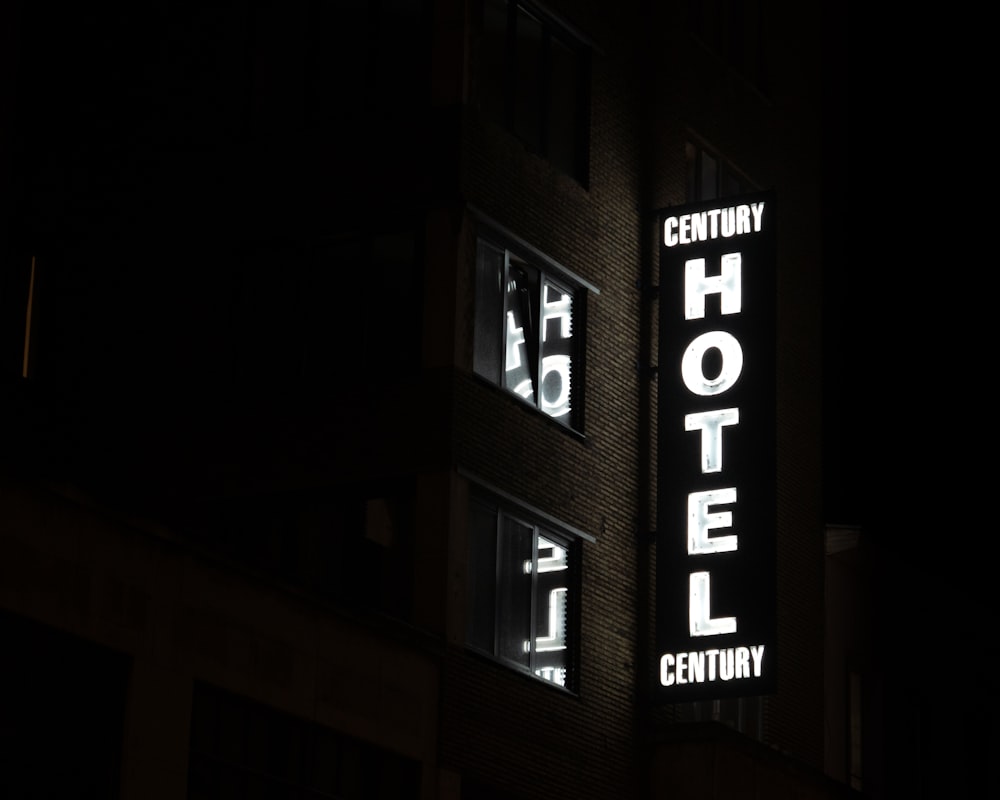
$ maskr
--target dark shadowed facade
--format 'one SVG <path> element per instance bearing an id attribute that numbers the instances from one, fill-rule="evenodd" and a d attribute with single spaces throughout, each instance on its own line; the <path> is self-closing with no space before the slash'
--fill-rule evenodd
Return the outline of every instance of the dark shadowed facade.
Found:
<path id="1" fill-rule="evenodd" d="M 709 798 L 888 797 L 881 761 L 882 726 L 865 637 L 863 534 L 847 519 L 825 520 L 822 489 L 824 220 L 831 176 L 824 172 L 824 51 L 838 42 L 821 9 L 790 2 L 507 2 L 503 0 L 297 0 L 285 3 L 217 0 L 58 10 L 21 2 L 3 12 L 1 362 L 4 419 L 0 497 L 0 794 L 138 798 Z M 674 386 L 661 359 L 662 212 L 708 200 L 736 208 L 745 196 L 776 198 L 770 407 L 775 422 L 767 538 L 776 651 L 767 693 L 740 692 L 740 647 L 710 657 L 719 692 L 665 700 L 657 616 L 674 612 L 656 578 L 668 566 L 656 489 L 684 479 L 657 450 Z"/>

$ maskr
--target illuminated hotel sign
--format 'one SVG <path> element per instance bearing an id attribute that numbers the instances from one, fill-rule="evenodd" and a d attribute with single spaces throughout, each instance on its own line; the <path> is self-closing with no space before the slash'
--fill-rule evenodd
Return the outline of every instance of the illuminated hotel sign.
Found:
<path id="1" fill-rule="evenodd" d="M 657 556 L 657 685 L 662 698 L 670 702 L 763 694 L 774 691 L 776 681 L 775 556 L 775 203 L 772 191 L 665 209 L 660 214 L 660 297 Z"/>

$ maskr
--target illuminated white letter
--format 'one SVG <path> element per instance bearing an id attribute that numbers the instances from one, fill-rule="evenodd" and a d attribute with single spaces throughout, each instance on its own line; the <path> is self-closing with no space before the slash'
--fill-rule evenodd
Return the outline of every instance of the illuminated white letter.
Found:
<path id="1" fill-rule="evenodd" d="M 708 508 L 715 505 L 735 503 L 737 499 L 737 491 L 735 487 L 691 493 L 688 497 L 688 555 L 696 555 L 736 551 L 738 547 L 738 536 L 734 534 L 709 539 L 708 530 L 727 527 L 732 527 L 732 515 L 731 511 L 708 512 Z"/>
<path id="2" fill-rule="evenodd" d="M 716 664 L 719 651 L 716 649 L 709 649 L 705 651 L 708 662 L 708 679 L 710 682 L 716 680 Z"/>
<path id="3" fill-rule="evenodd" d="M 677 231 L 677 217 L 670 217 L 665 220 L 664 227 L 664 242 L 667 247 L 672 247 L 678 244 Z"/>
<path id="4" fill-rule="evenodd" d="M 687 667 L 687 661 L 688 653 L 678 653 L 676 657 L 677 666 L 676 673 L 676 680 L 678 685 L 689 683 L 684 673 Z"/>
<path id="5" fill-rule="evenodd" d="M 691 214 L 691 221 L 692 241 L 704 241 L 707 237 L 707 221 L 705 212 Z"/>
<path id="6" fill-rule="evenodd" d="M 750 207 L 746 205 L 740 205 L 736 207 L 737 221 L 737 234 L 745 234 L 750 232 Z"/>
<path id="7" fill-rule="evenodd" d="M 680 223 L 679 240 L 681 244 L 690 244 L 692 240 L 690 239 L 691 223 L 691 214 L 687 214 L 680 217 Z"/>
<path id="8" fill-rule="evenodd" d="M 765 203 L 762 201 L 751 205 L 751 209 L 754 219 L 754 230 L 758 233 L 761 229 L 761 222 Z"/>
<path id="9" fill-rule="evenodd" d="M 692 393 L 702 396 L 721 394 L 733 386 L 740 376 L 743 364 L 743 355 L 741 346 L 736 338 L 724 331 L 711 331 L 700 335 L 691 342 L 683 355 L 681 369 L 684 384 Z M 722 368 L 715 378 L 709 379 L 704 376 L 703 367 L 703 357 L 711 347 L 719 350 L 723 358 Z"/>
<path id="10" fill-rule="evenodd" d="M 704 659 L 706 653 L 697 651 L 688 653 L 688 665 L 690 678 L 690 682 L 699 683 L 704 682 L 705 678 Z"/>
<path id="11" fill-rule="evenodd" d="M 720 652 L 719 670 L 720 678 L 725 681 L 733 679 L 734 675 L 734 652 L 732 648 L 729 648 Z"/>
<path id="12" fill-rule="evenodd" d="M 731 207 L 722 210 L 721 219 L 721 234 L 723 238 L 731 238 L 736 232 L 736 225 L 735 208 Z"/>
<path id="13" fill-rule="evenodd" d="M 746 677 L 750 677 L 750 651 L 745 647 L 742 646 L 735 649 L 735 677 L 738 679 Z"/>
<path id="14" fill-rule="evenodd" d="M 660 679 L 661 685 L 666 686 L 674 685 L 674 675 L 672 669 L 674 662 L 674 658 L 673 654 L 668 653 L 661 656 L 660 667 Z"/>
<path id="15" fill-rule="evenodd" d="M 721 314 L 733 314 L 741 312 L 741 253 L 729 253 L 721 256 L 721 270 L 719 275 L 706 277 L 706 262 L 704 258 L 689 259 L 685 263 L 685 320 L 705 318 L 705 298 L 708 293 L 720 293 Z"/>
<path id="16" fill-rule="evenodd" d="M 722 472 L 722 427 L 739 424 L 739 411 L 736 407 L 716 411 L 693 413 L 685 416 L 685 427 L 687 431 L 701 430 L 701 447 L 702 473 Z"/>
<path id="17" fill-rule="evenodd" d="M 718 220 L 721 210 L 719 209 L 714 209 L 707 212 L 710 223 L 710 238 L 714 239 L 718 238 Z"/>
<path id="18" fill-rule="evenodd" d="M 762 659 L 765 645 L 758 645 L 756 646 L 751 646 L 750 650 L 753 661 L 753 672 L 755 677 L 760 677 L 761 673 Z"/>
<path id="19" fill-rule="evenodd" d="M 737 622 L 735 617 L 724 617 L 716 619 L 710 619 L 710 577 L 708 572 L 697 572 L 690 575 L 689 623 L 691 636 L 708 636 L 735 633 L 737 629 Z M 720 653 L 720 669 L 722 659 Z"/>

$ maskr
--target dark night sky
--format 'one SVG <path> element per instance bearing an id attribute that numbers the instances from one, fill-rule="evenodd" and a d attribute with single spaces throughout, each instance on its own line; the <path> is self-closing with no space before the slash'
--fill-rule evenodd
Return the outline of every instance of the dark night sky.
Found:
<path id="1" fill-rule="evenodd" d="M 864 315 L 862 306 L 864 265 L 851 251 L 847 225 L 850 218 L 850 173 L 855 166 L 852 156 L 852 132 L 849 115 L 850 54 L 846 3 L 836 8 L 828 3 L 824 28 L 823 135 L 824 175 L 823 210 L 824 252 L 823 319 L 824 352 L 824 519 L 829 524 L 863 525 L 865 492 L 857 457 L 863 448 L 863 355 L 865 351 Z"/>

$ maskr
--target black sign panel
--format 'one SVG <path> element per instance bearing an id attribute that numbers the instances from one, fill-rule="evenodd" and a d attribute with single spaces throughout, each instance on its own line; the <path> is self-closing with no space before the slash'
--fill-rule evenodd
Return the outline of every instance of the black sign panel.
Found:
<path id="1" fill-rule="evenodd" d="M 673 702 L 773 693 L 776 683 L 775 545 L 776 505 L 776 304 L 775 199 L 772 191 L 665 209 L 660 213 L 660 334 L 658 359 L 657 622 L 658 687 L 662 700 Z"/>

